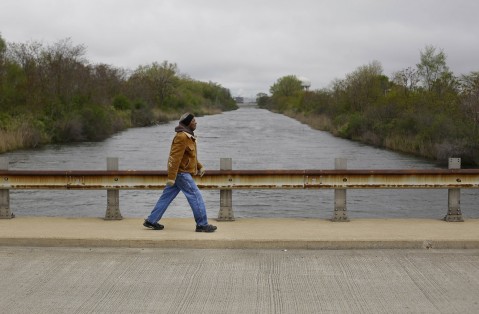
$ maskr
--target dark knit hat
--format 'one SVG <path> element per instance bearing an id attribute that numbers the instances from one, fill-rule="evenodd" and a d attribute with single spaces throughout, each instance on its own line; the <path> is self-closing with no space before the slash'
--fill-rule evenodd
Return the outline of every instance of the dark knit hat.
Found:
<path id="1" fill-rule="evenodd" d="M 179 122 L 184 125 L 187 126 L 190 124 L 194 117 L 194 115 L 190 113 L 186 113 L 182 115 Z"/>

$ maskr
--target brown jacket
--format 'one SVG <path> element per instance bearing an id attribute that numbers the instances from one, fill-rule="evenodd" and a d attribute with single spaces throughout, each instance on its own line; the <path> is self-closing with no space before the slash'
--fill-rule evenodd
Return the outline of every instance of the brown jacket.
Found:
<path id="1" fill-rule="evenodd" d="M 194 136 L 185 132 L 177 132 L 172 142 L 168 162 L 168 180 L 175 180 L 178 173 L 184 172 L 196 175 L 199 169 L 203 167 L 201 163 L 197 159 L 197 151 L 196 140 Z"/>

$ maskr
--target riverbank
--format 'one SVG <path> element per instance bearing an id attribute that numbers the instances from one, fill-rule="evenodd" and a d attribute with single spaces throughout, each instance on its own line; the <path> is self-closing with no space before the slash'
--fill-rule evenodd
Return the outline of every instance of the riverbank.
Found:
<path id="1" fill-rule="evenodd" d="M 379 147 L 426 158 L 446 165 L 450 157 L 460 157 L 464 165 L 479 166 L 479 118 L 477 114 L 477 72 L 455 78 L 451 72 L 443 75 L 451 81 L 443 81 L 443 77 L 432 83 L 423 76 L 421 81 L 422 70 L 431 64 L 417 64 L 417 71 L 411 70 L 417 78 L 416 85 L 404 85 L 404 80 L 395 75 L 390 78 L 384 75 L 381 64 L 376 61 L 366 66 L 362 66 L 342 79 L 337 79 L 327 88 L 312 91 L 306 90 L 299 79 L 293 75 L 282 77 L 270 88 L 271 96 L 259 93 L 257 100 L 260 107 L 293 116 L 302 121 L 307 120 L 321 130 L 326 130 L 339 137 Z M 434 48 L 428 47 L 429 54 L 434 52 Z M 403 73 L 398 75 L 404 78 Z M 421 62 L 425 61 L 421 56 Z"/>
<path id="2" fill-rule="evenodd" d="M 413 136 L 394 134 L 382 138 L 373 132 L 366 132 L 354 137 L 345 136 L 343 130 L 339 128 L 329 116 L 320 114 L 306 114 L 302 112 L 296 112 L 289 110 L 280 112 L 272 110 L 275 112 L 283 114 L 309 126 L 314 129 L 328 132 L 337 137 L 359 142 L 364 144 L 405 154 L 427 159 L 443 167 L 447 167 L 449 157 L 458 157 L 462 158 L 462 166 L 467 167 L 475 167 L 479 166 L 479 162 L 474 149 L 468 150 L 463 147 L 457 146 L 453 144 L 441 144 L 430 142 L 425 142 L 418 146 L 417 139 Z"/>
<path id="3" fill-rule="evenodd" d="M 21 149 L 35 148 L 48 144 L 66 144 L 80 142 L 95 142 L 104 140 L 127 128 L 148 126 L 177 119 L 185 112 L 203 115 L 236 109 L 236 104 L 228 89 L 216 83 L 198 81 L 179 71 L 177 64 L 166 61 L 137 66 L 135 70 L 124 69 L 104 64 L 93 64 L 85 58 L 86 50 L 83 45 L 74 45 L 70 39 L 61 40 L 53 45 L 48 45 L 38 42 L 31 42 L 24 44 L 6 44 L 0 35 L 1 58 L 0 67 L 0 134 L 0 153 Z"/>
<path id="4" fill-rule="evenodd" d="M 0 128 L 0 154 L 17 150 L 36 148 L 50 144 L 62 144 L 77 143 L 85 141 L 91 141 L 91 139 L 79 136 L 78 138 L 59 142 L 56 138 L 46 134 L 42 126 L 33 118 L 26 119 L 21 122 L 14 122 L 9 128 L 5 127 L 4 129 Z M 125 114 L 110 113 L 111 117 L 109 123 L 115 126 L 104 132 L 98 131 L 97 136 L 93 141 L 99 141 L 107 139 L 115 134 L 126 130 L 130 128 L 141 127 L 177 120 L 184 112 L 175 110 L 171 111 L 165 111 L 157 108 L 152 110 L 148 115 L 148 121 L 144 121 L 139 125 L 135 123 L 132 112 Z M 222 110 L 213 106 L 206 106 L 194 111 L 195 115 L 200 116 L 219 114 Z M 82 132 L 81 130 L 75 131 L 71 132 Z M 238 109 L 234 107 L 232 110 Z"/>

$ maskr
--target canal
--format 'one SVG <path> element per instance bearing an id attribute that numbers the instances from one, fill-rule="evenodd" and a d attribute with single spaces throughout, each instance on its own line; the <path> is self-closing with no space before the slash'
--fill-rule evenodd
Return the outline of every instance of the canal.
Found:
<path id="1" fill-rule="evenodd" d="M 316 130 L 291 118 L 252 106 L 246 106 L 234 111 L 197 118 L 197 128 L 199 159 L 207 169 L 219 169 L 220 157 L 232 157 L 234 169 L 334 169 L 334 158 L 347 158 L 348 169 L 428 169 L 438 167 L 433 162 L 412 156 L 393 152 L 334 137 L 328 133 Z M 118 157 L 120 170 L 165 170 L 172 137 L 177 123 L 171 122 L 150 127 L 129 129 L 101 142 L 90 142 L 65 145 L 50 145 L 36 150 L 22 150 L 0 155 L 10 160 L 9 169 L 14 170 L 32 169 L 39 170 L 106 170 L 106 157 Z M 443 218 L 447 209 L 447 190 L 348 190 L 348 208 L 350 218 Z M 334 190 L 233 190 L 233 205 L 236 217 L 265 217 L 332 218 Z M 106 205 L 106 191 L 35 191 L 10 191 L 10 204 L 13 214 L 21 216 L 104 217 Z M 124 217 L 145 217 L 150 211 L 162 191 L 120 191 L 120 208 Z M 465 190 L 461 190 L 461 207 L 465 218 L 479 218 L 479 190 Z M 167 211 L 164 217 L 192 217 L 191 211 L 184 196 L 180 194 Z M 219 191 L 203 191 L 209 217 L 217 217 L 219 206 Z"/>

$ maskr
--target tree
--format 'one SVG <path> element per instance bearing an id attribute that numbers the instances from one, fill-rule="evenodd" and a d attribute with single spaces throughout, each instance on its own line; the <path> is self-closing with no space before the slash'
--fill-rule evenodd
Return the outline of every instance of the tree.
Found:
<path id="1" fill-rule="evenodd" d="M 270 87 L 270 92 L 273 97 L 279 97 L 283 96 L 287 97 L 296 95 L 302 91 L 301 81 L 294 75 L 288 75 L 278 79 L 276 83 Z"/>
<path id="2" fill-rule="evenodd" d="M 4 68 L 5 57 L 6 47 L 6 43 L 3 39 L 1 35 L 0 33 L 0 76 Z M 1 80 L 1 76 L 0 78 Z"/>
<path id="3" fill-rule="evenodd" d="M 344 84 L 346 95 L 348 97 L 348 101 L 351 108 L 356 111 L 363 111 L 365 107 L 376 101 L 380 97 L 384 95 L 388 89 L 389 79 L 382 74 L 383 71 L 381 63 L 377 61 L 373 61 L 367 65 L 361 66 L 351 73 L 347 75 Z"/>
<path id="4" fill-rule="evenodd" d="M 6 44 L 0 33 L 0 88 L 2 87 L 4 79 L 5 73 L 5 66 L 6 68 L 5 61 Z"/>
<path id="5" fill-rule="evenodd" d="M 446 77 L 451 74 L 447 65 L 446 64 L 446 55 L 441 48 L 437 53 L 435 46 L 427 45 L 424 50 L 420 52 L 420 62 L 417 66 L 418 74 L 424 87 L 430 92 L 433 88 L 435 83 L 442 77 Z"/>
<path id="6" fill-rule="evenodd" d="M 167 105 L 166 101 L 172 94 L 178 83 L 177 73 L 178 69 L 176 64 L 165 61 L 159 65 L 156 61 L 150 65 L 138 67 L 131 77 L 130 82 L 134 91 L 138 93 L 137 97 L 145 99 L 152 106 L 156 105 L 159 106 L 163 106 Z"/>
<path id="7" fill-rule="evenodd" d="M 80 89 L 81 83 L 87 80 L 82 74 L 86 69 L 87 63 L 83 56 L 85 55 L 86 49 L 84 45 L 74 45 L 69 37 L 55 43 L 43 49 L 41 53 L 41 58 L 39 61 L 39 66 L 44 84 L 43 89 L 45 94 L 50 95 L 50 99 L 55 99 L 62 103 L 67 105 L 71 104 L 73 97 L 81 93 Z"/>
<path id="8" fill-rule="evenodd" d="M 256 102 L 258 106 L 262 108 L 266 108 L 266 105 L 267 107 L 269 97 L 268 96 L 266 93 L 261 92 L 256 95 Z"/>
<path id="9" fill-rule="evenodd" d="M 4 99 L 4 82 L 6 82 L 6 67 L 5 60 L 6 44 L 1 35 L 0 33 L 0 107 L 1 109 L 4 105 L 5 100 Z"/>
<path id="10" fill-rule="evenodd" d="M 122 95 L 126 75 L 125 70 L 105 64 L 98 64 L 94 66 L 89 66 L 88 70 L 89 80 L 89 85 L 87 88 L 91 94 L 91 101 L 97 104 L 108 105 L 115 96 Z"/>
<path id="11" fill-rule="evenodd" d="M 479 127 L 479 71 L 477 72 L 472 72 L 467 75 L 462 75 L 460 82 L 461 82 L 461 105 L 466 115 L 472 119 L 474 123 L 474 130 L 477 131 Z"/>
<path id="12" fill-rule="evenodd" d="M 393 82 L 398 85 L 402 87 L 406 96 L 409 95 L 410 92 L 415 90 L 418 86 L 418 84 L 420 80 L 419 75 L 417 70 L 411 67 L 407 68 L 397 72 L 393 73 Z"/>
<path id="13" fill-rule="evenodd" d="M 44 83 L 40 75 L 39 66 L 39 61 L 41 57 L 42 44 L 38 42 L 31 42 L 27 43 L 8 43 L 7 56 L 8 61 L 12 66 L 15 65 L 19 72 L 15 75 L 17 78 L 15 84 L 15 98 L 23 100 L 13 105 L 18 106 L 28 107 L 30 111 L 42 106 L 44 97 L 42 90 Z"/>

